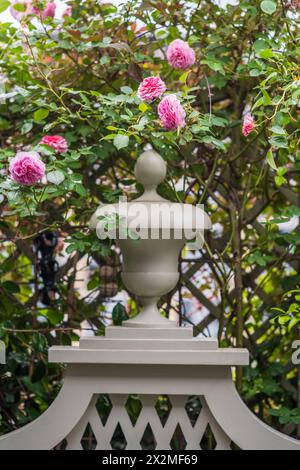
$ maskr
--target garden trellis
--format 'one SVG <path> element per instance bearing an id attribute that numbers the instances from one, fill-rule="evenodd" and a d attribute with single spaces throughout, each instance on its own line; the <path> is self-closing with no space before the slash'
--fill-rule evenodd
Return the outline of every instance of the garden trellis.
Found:
<path id="1" fill-rule="evenodd" d="M 50 361 L 68 363 L 67 372 L 61 392 L 47 411 L 34 422 L 0 439 L 0 449 L 49 449 L 60 448 L 80 450 L 85 448 L 103 450 L 113 449 L 114 435 L 119 431 L 122 446 L 128 450 L 145 448 L 144 437 L 148 429 L 147 449 L 203 449 L 207 438 L 213 439 L 215 449 L 231 450 L 235 445 L 242 449 L 279 449 L 300 450 L 300 442 L 279 433 L 258 420 L 243 404 L 232 382 L 230 366 L 240 366 L 248 364 L 248 351 L 244 349 L 219 348 L 216 340 L 204 339 L 194 340 L 191 327 L 181 327 L 161 316 L 155 306 L 160 293 L 170 290 L 177 281 L 177 258 L 185 239 L 185 231 L 178 237 L 174 228 L 175 220 L 170 220 L 168 227 L 160 220 L 158 226 L 153 226 L 153 220 L 145 217 L 146 225 L 141 227 L 152 233 L 153 228 L 159 229 L 156 238 L 124 239 L 120 229 L 118 240 L 122 247 L 124 262 L 122 276 L 125 284 L 140 297 L 144 309 L 134 319 L 125 321 L 121 327 L 107 327 L 105 338 L 83 338 L 78 346 L 57 346 L 50 349 Z M 159 155 L 152 151 L 147 151 L 137 160 L 136 173 L 138 179 L 145 187 L 145 192 L 134 204 L 140 203 L 145 211 L 153 204 L 167 204 L 166 200 L 155 194 L 156 187 L 166 176 L 165 164 Z M 126 405 L 132 393 L 139 395 L 140 411 L 134 423 L 130 418 Z M 159 395 L 166 395 L 169 402 L 168 414 L 163 423 L 157 414 L 156 403 Z M 189 395 L 197 396 L 200 402 L 199 414 L 193 424 L 187 409 Z M 105 418 L 98 413 L 97 402 L 106 393 L 111 407 Z M 194 218 L 182 217 L 183 228 L 195 226 L 195 222 L 201 217 L 201 209 L 194 208 Z M 99 223 L 99 215 L 107 209 L 102 206 L 92 219 L 91 227 L 95 228 Z M 207 215 L 196 228 L 203 230 L 211 227 Z M 164 235 L 166 229 L 170 230 L 169 247 L 166 251 Z M 177 220 L 184 205 L 171 204 L 176 210 Z"/>
<path id="2" fill-rule="evenodd" d="M 207 233 L 205 246 L 191 259 L 183 252 L 180 262 L 181 280 L 171 293 L 163 296 L 159 305 L 166 316 L 175 312 L 183 325 L 191 321 L 185 309 L 186 298 L 198 299 L 198 307 L 203 318 L 192 325 L 194 333 L 208 336 L 217 325 L 219 346 L 245 348 L 250 351 L 250 365 L 238 368 L 234 378 L 241 396 L 261 420 L 293 437 L 299 437 L 299 365 L 292 363 L 292 344 L 299 336 L 299 299 L 294 291 L 300 286 L 299 227 L 299 45 L 297 1 L 268 2 L 252 1 L 222 7 L 210 1 L 182 3 L 170 1 L 152 2 L 139 0 L 127 2 L 120 8 L 91 0 L 74 0 L 67 16 L 42 19 L 14 12 L 22 22 L 0 24 L 0 75 L 6 81 L 0 104 L 0 189 L 1 230 L 0 339 L 6 343 L 8 365 L 0 367 L 1 431 L 2 435 L 31 422 L 54 401 L 62 382 L 62 366 L 48 362 L 48 347 L 69 344 L 77 339 L 83 320 L 96 335 L 104 334 L 107 300 L 124 287 L 119 275 L 119 262 L 107 243 L 101 241 L 88 229 L 88 222 L 97 203 L 115 203 L 122 192 L 131 199 L 142 190 L 133 177 L 133 170 L 138 156 L 144 148 L 153 147 L 169 165 L 167 179 L 159 186 L 159 194 L 173 202 L 203 203 L 213 223 L 213 230 Z M 63 261 L 55 276 L 56 293 L 50 305 L 40 305 L 42 284 L 33 240 L 45 231 L 54 232 L 59 239 L 67 239 L 67 255 L 55 250 L 54 257 Z M 23 186 L 10 178 L 9 166 L 20 150 L 38 152 L 45 166 L 45 179 L 30 186 Z M 177 131 L 162 127 L 173 121 L 158 113 L 159 101 L 174 93 L 180 106 L 175 125 L 186 123 Z M 143 101 L 147 95 L 137 93 L 145 78 L 159 76 L 168 89 L 152 102 Z M 134 317 L 139 308 L 136 296 L 132 296 L 126 305 L 116 304 L 111 321 L 117 326 L 126 316 Z M 178 55 L 167 58 L 167 49 L 178 39 L 183 40 L 187 70 L 179 69 Z M 85 295 L 80 295 L 76 285 L 81 276 L 80 265 L 85 261 L 93 266 Z M 252 118 L 246 134 L 243 122 L 250 111 Z M 96 407 L 102 409 L 106 400 L 102 395 Z M 288 313 L 277 317 L 275 306 Z M 200 411 L 202 398 L 194 401 Z"/>

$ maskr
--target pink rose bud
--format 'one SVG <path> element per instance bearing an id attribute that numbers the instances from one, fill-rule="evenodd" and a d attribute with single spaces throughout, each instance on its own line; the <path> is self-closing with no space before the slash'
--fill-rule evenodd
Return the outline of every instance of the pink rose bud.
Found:
<path id="1" fill-rule="evenodd" d="M 46 135 L 41 139 L 40 144 L 48 145 L 49 146 L 53 148 L 58 153 L 63 153 L 67 151 L 68 149 L 68 144 L 66 140 L 66 139 L 61 136 L 57 135 L 52 136 L 48 135 Z"/>
<path id="2" fill-rule="evenodd" d="M 56 9 L 56 4 L 51 2 L 49 4 L 48 2 L 43 10 L 41 10 L 37 7 L 32 7 L 32 13 L 44 20 L 49 17 L 54 18 Z"/>
<path id="3" fill-rule="evenodd" d="M 192 66 L 195 62 L 195 53 L 193 49 L 188 45 L 188 43 L 183 41 L 179 39 L 177 39 L 171 42 L 167 50 L 167 58 L 168 62 L 173 68 L 178 69 L 185 70 Z"/>
<path id="4" fill-rule="evenodd" d="M 156 99 L 161 97 L 166 90 L 166 86 L 163 80 L 162 80 L 158 77 L 148 77 L 143 80 L 139 86 L 138 91 L 137 93 L 139 98 L 143 101 L 147 102 L 151 102 Z"/>
<path id="5" fill-rule="evenodd" d="M 9 168 L 11 178 L 16 182 L 20 184 L 29 186 L 35 184 L 43 178 L 45 174 L 45 164 L 41 161 L 40 156 L 37 152 L 18 152 L 15 157 L 11 160 Z"/>
<path id="6" fill-rule="evenodd" d="M 249 111 L 245 116 L 243 122 L 242 132 L 244 136 L 248 136 L 248 134 L 250 134 L 254 128 L 254 119 Z"/>
<path id="7" fill-rule="evenodd" d="M 185 127 L 185 120 L 186 114 L 176 95 L 172 94 L 173 95 L 168 95 L 164 97 L 161 101 L 158 106 L 158 113 L 162 124 L 166 129 L 171 130 L 175 130 L 180 127 Z"/>

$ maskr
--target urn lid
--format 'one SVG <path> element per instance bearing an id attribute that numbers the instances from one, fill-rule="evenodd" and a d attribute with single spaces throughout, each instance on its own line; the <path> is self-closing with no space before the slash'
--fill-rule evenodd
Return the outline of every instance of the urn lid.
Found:
<path id="1" fill-rule="evenodd" d="M 167 171 L 167 167 L 166 163 L 160 155 L 154 150 L 147 150 L 141 154 L 137 160 L 135 167 L 135 172 L 136 180 L 144 186 L 144 192 L 140 197 L 132 201 L 127 203 L 126 198 L 122 198 L 118 203 L 114 204 L 100 205 L 92 217 L 90 223 L 90 228 L 96 228 L 101 219 L 115 215 L 122 221 L 122 225 L 132 226 L 136 220 L 139 229 L 180 230 L 185 231 L 185 235 L 181 238 L 191 239 L 195 237 L 195 232 L 201 232 L 205 229 L 211 228 L 211 222 L 209 217 L 201 207 L 182 203 L 174 203 L 160 196 L 157 191 L 158 185 L 163 182 L 166 177 Z M 187 236 L 187 230 L 192 231 L 191 235 Z"/>

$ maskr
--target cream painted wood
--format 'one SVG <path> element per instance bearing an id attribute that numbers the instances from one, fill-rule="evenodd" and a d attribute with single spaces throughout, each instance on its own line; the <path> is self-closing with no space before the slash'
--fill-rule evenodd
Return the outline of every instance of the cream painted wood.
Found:
<path id="1" fill-rule="evenodd" d="M 139 329 L 138 332 L 133 328 L 127 328 L 125 331 L 123 326 L 107 326 L 105 332 L 105 337 L 108 338 L 126 339 L 130 338 L 147 339 L 189 339 L 193 338 L 193 327 L 181 327 L 171 329 L 162 327 L 158 329 L 154 329 L 149 327 L 143 329 Z"/>
<path id="2" fill-rule="evenodd" d="M 147 364 L 152 365 L 161 364 L 190 365 L 194 364 L 211 365 L 247 365 L 249 361 L 249 354 L 247 350 L 241 349 L 226 348 L 213 350 L 197 350 L 155 349 L 148 350 L 136 349 L 124 349 L 120 355 L 120 350 L 108 349 L 83 349 L 76 347 L 55 346 L 50 349 L 49 354 L 49 358 L 51 362 L 74 364 L 88 363 L 92 364 L 99 363 L 130 364 Z"/>
<path id="3" fill-rule="evenodd" d="M 119 422 L 125 436 L 128 449 L 139 449 L 147 425 L 151 426 L 158 449 L 168 449 L 177 424 L 179 424 L 185 440 L 187 449 L 195 450 L 200 448 L 200 443 L 208 423 L 217 442 L 217 449 L 229 449 L 231 440 L 242 449 L 300 449 L 300 442 L 283 435 L 267 426 L 255 417 L 242 402 L 234 386 L 231 376 L 231 365 L 248 364 L 248 350 L 219 349 L 214 341 L 205 341 L 192 338 L 192 332 L 189 328 L 161 330 L 147 328 L 138 330 L 143 341 L 143 349 L 141 349 L 141 340 L 134 338 L 130 328 L 109 327 L 107 331 L 107 338 L 83 339 L 78 347 L 61 347 L 51 348 L 49 354 L 50 360 L 68 363 L 63 387 L 57 398 L 47 411 L 35 421 L 21 429 L 0 438 L 0 449 L 52 449 L 66 438 L 68 449 L 81 448 L 81 443 L 87 424 L 91 426 L 99 449 L 110 449 L 112 436 Z M 161 424 L 154 406 L 156 398 L 160 395 L 168 395 L 172 403 L 172 410 L 164 427 Z M 129 394 L 139 394 L 142 404 L 141 413 L 134 427 L 131 422 L 124 405 Z M 195 426 L 191 425 L 185 409 L 186 400 L 189 395 L 201 396 L 202 409 Z M 98 395 L 109 394 L 113 406 L 107 421 L 104 426 L 96 409 L 96 402 Z M 153 349 L 160 342 L 164 345 L 165 349 Z M 160 332 L 161 339 L 157 340 L 156 335 Z"/>
<path id="4" fill-rule="evenodd" d="M 142 339 L 138 338 L 130 339 L 121 338 L 117 339 L 96 337 L 92 338 L 80 339 L 80 349 L 87 350 L 99 350 L 99 343 L 101 342 L 103 346 L 103 349 L 124 350 L 144 350 L 148 351 L 157 350 L 165 350 L 169 351 L 176 346 L 176 351 L 195 350 L 193 351 L 203 350 L 207 351 L 212 350 L 216 350 L 218 346 L 217 340 L 208 338 L 200 341 L 195 338 L 191 340 L 183 340 L 175 342 L 171 339 Z"/>
<path id="5" fill-rule="evenodd" d="M 101 420 L 95 411 L 97 396 L 93 397 L 89 406 L 85 414 L 76 427 L 67 437 L 67 449 L 82 450 L 82 437 L 88 424 L 91 426 L 96 442 L 95 450 L 105 450 L 111 448 L 111 440 L 117 425 L 120 425 L 127 442 L 126 449 L 131 450 L 140 449 L 143 435 L 147 426 L 149 424 L 155 438 L 155 444 L 154 448 L 157 450 L 167 450 L 171 449 L 171 442 L 177 427 L 179 424 L 186 442 L 185 450 L 190 450 L 201 449 L 201 441 L 209 424 L 216 441 L 216 450 L 230 450 L 231 440 L 222 430 L 209 410 L 204 398 L 201 399 L 202 409 L 193 427 L 185 409 L 188 396 L 182 395 L 173 395 L 169 396 L 170 402 L 172 406 L 170 413 L 164 426 L 156 411 L 155 406 L 157 399 L 157 395 L 142 395 L 139 397 L 142 404 L 142 408 L 137 420 L 133 425 L 125 406 L 128 396 L 126 395 L 110 395 L 110 399 L 112 403 L 112 410 L 105 425 L 102 424 Z"/>
<path id="6" fill-rule="evenodd" d="M 189 449 L 199 449 L 200 445 L 195 446 L 196 441 L 200 444 L 204 423 L 208 420 L 219 448 L 228 447 L 231 440 L 242 449 L 277 449 L 300 450 L 300 442 L 279 433 L 263 423 L 248 410 L 239 397 L 231 378 L 231 368 L 227 366 L 192 365 L 188 366 L 173 365 L 101 364 L 72 364 L 68 366 L 64 385 L 58 397 L 46 412 L 37 420 L 21 429 L 0 438 L 0 450 L 9 449 L 52 449 L 64 439 L 69 437 L 69 449 L 78 446 L 78 440 L 87 421 L 91 424 L 94 434 L 98 436 L 97 445 L 100 448 L 110 449 L 110 442 L 116 421 L 126 423 L 123 430 L 129 447 L 138 449 L 137 434 L 141 440 L 143 426 L 149 422 L 153 424 L 152 429 L 159 447 L 164 449 L 174 426 L 175 421 L 181 425 Z M 174 407 L 170 423 L 165 431 L 159 428 L 154 414 L 152 396 L 169 395 Z M 122 403 L 129 394 L 139 394 L 145 407 L 138 429 L 133 429 L 125 415 Z M 188 424 L 183 405 L 178 396 L 185 400 L 188 395 L 204 396 L 206 406 L 201 410 L 199 422 L 192 431 Z M 116 408 L 103 431 L 99 416 L 94 405 L 95 395 L 106 394 L 112 397 L 113 404 Z M 201 415 L 203 409 L 207 410 Z"/>

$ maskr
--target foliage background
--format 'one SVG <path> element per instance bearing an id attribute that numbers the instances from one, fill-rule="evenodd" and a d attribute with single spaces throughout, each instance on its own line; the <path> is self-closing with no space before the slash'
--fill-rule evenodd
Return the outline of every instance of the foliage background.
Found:
<path id="1" fill-rule="evenodd" d="M 119 7 L 103 2 L 72 0 L 73 17 L 65 20 L 46 20 L 42 26 L 30 21 L 21 27 L 0 23 L 0 72 L 10 97 L 0 105 L 1 234 L 0 337 L 7 345 L 7 364 L 0 367 L 0 432 L 5 433 L 34 419 L 53 401 L 61 385 L 63 368 L 47 363 L 47 348 L 54 344 L 70 344 L 84 319 L 101 335 L 104 329 L 105 298 L 100 268 L 95 269 L 89 283 L 90 295 L 81 298 L 75 286 L 79 261 L 85 256 L 102 266 L 111 253 L 109 244 L 100 242 L 88 229 L 88 221 L 99 202 L 112 202 L 124 191 L 130 198 L 140 191 L 133 179 L 134 162 L 144 145 L 151 144 L 168 162 L 168 181 L 160 187 L 161 194 L 173 200 L 204 204 L 216 228 L 207 237 L 207 243 L 193 261 L 187 261 L 183 252 L 181 262 L 183 277 L 175 292 L 165 298 L 161 306 L 167 316 L 171 308 L 171 297 L 177 299 L 175 308 L 184 321 L 184 298 L 193 295 L 209 310 L 207 317 L 195 326 L 195 334 L 205 332 L 213 320 L 218 320 L 218 336 L 222 346 L 247 346 L 251 351 L 251 366 L 236 374 L 237 386 L 248 406 L 269 424 L 294 436 L 300 436 L 300 367 L 291 364 L 292 342 L 299 337 L 299 297 L 297 293 L 283 296 L 300 285 L 299 225 L 299 94 L 299 29 L 297 5 L 284 0 L 275 2 L 245 1 L 222 8 L 211 1 L 128 1 Z M 71 150 L 58 157 L 45 147 L 40 149 L 53 182 L 33 188 L 20 188 L 7 178 L 8 161 L 19 148 L 36 148 L 44 133 L 65 135 Z M 67 235 L 69 256 L 57 275 L 58 297 L 48 308 L 39 303 L 40 282 L 33 245 L 34 236 L 46 230 L 58 230 Z M 160 75 L 167 83 L 168 89 L 177 92 L 188 113 L 187 126 L 178 134 L 164 131 L 157 122 L 156 105 L 144 107 L 136 96 L 138 83 L 151 73 Z M 188 75 L 172 70 L 165 59 L 166 46 L 177 37 L 187 40 L 197 53 L 197 62 Z M 251 109 L 256 121 L 256 130 L 246 140 L 240 132 L 244 112 Z M 124 307 L 118 305 L 113 312 L 116 323 L 125 315 Z M 127 314 L 134 315 L 137 307 L 133 298 L 127 307 Z M 278 223 L 291 221 L 289 232 L 281 231 Z M 201 285 L 193 283 L 195 273 L 201 274 Z M 272 307 L 282 307 L 279 318 Z M 212 293 L 206 299 L 203 291 Z"/>

